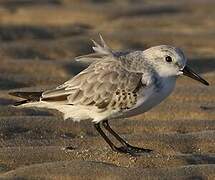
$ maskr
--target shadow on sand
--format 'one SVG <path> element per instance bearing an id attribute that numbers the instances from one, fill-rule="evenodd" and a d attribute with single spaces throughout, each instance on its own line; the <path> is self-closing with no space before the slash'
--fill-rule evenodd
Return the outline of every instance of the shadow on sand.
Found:
<path id="1" fill-rule="evenodd" d="M 1 2 L 1 6 L 11 11 L 12 12 L 16 11 L 17 8 L 32 6 L 43 5 L 61 5 L 61 0 L 18 0 L 20 1 L 14 0 L 9 0 Z"/>
<path id="2" fill-rule="evenodd" d="M 55 39 L 63 37 L 69 37 L 86 34 L 86 32 L 92 28 L 90 25 L 79 23 L 74 23 L 76 24 L 67 25 L 62 27 L 58 27 L 54 26 L 53 27 L 49 26 L 48 27 L 42 26 L 22 25 L 1 25 L 0 28 L 0 40 L 5 41 L 12 41 L 24 39 L 31 39 L 48 40 Z"/>
<path id="3" fill-rule="evenodd" d="M 0 90 L 9 90 L 15 88 L 19 88 L 24 87 L 27 85 L 25 83 L 17 82 L 11 79 L 4 78 L 0 78 Z"/>
<path id="4" fill-rule="evenodd" d="M 153 6 L 155 7 L 139 6 L 137 8 L 137 6 L 126 11 L 121 11 L 113 15 L 112 18 L 125 18 L 138 16 L 158 16 L 164 14 L 170 14 L 168 15 L 176 14 L 187 11 L 179 6 L 174 6 L 164 5 L 162 6 Z"/>

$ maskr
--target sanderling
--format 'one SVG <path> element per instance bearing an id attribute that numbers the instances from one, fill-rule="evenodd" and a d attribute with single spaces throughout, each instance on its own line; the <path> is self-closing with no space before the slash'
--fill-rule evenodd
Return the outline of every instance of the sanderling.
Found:
<path id="1" fill-rule="evenodd" d="M 77 57 L 76 60 L 81 61 L 92 61 L 92 63 L 84 70 L 65 83 L 53 89 L 42 92 L 11 92 L 10 94 L 26 99 L 15 104 L 24 107 L 29 107 L 33 106 L 38 107 L 56 109 L 63 113 L 65 119 L 70 118 L 75 121 L 79 121 L 87 119 L 91 119 L 95 128 L 104 139 L 108 143 L 112 150 L 122 153 L 129 153 L 131 154 L 143 152 L 149 152 L 152 150 L 132 146 L 118 135 L 110 126 L 108 122 L 109 119 L 123 118 L 132 116 L 146 112 L 161 102 L 173 91 L 177 77 L 183 74 L 192 78 L 206 85 L 210 84 L 194 72 L 186 65 L 187 60 L 184 54 L 180 49 L 166 45 L 155 46 L 143 51 L 113 51 L 105 42 L 100 35 L 101 45 L 93 41 L 94 45 L 94 53 Z M 118 147 L 108 138 L 101 127 L 101 125 L 123 145 Z"/>

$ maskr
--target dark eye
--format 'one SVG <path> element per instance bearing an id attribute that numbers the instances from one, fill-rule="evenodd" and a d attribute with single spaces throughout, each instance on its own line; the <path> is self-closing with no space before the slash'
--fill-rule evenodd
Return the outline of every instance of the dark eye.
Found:
<path id="1" fill-rule="evenodd" d="M 172 58 L 170 56 L 166 56 L 165 60 L 168 62 L 172 62 Z"/>

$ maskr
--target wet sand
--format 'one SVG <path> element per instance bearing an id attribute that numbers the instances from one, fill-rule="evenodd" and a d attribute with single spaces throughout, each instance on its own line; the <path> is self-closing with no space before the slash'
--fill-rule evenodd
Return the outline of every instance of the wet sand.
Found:
<path id="1" fill-rule="evenodd" d="M 186 1 L 154 0 L 119 1 L 113 0 L 98 1 L 94 0 L 81 1 L 75 0 L 19 0 L 0 0 L 0 153 L 0 179 L 117 179 L 215 179 L 215 173 L 215 37 L 215 20 L 215 2 L 211 0 Z M 52 110 L 28 108 L 24 109 L 16 108 L 11 106 L 17 99 L 8 95 L 9 90 L 33 90 L 37 91 L 51 88 L 67 80 L 85 68 L 87 64 L 74 62 L 74 57 L 91 52 L 92 43 L 90 39 L 98 40 L 98 33 L 102 34 L 104 38 L 113 49 L 144 49 L 154 45 L 163 44 L 170 44 L 182 48 L 188 56 L 190 66 L 209 81 L 211 85 L 207 87 L 185 77 L 179 79 L 174 93 L 161 104 L 149 112 L 129 119 L 121 119 L 110 122 L 114 129 L 132 144 L 154 150 L 152 153 L 134 157 L 113 152 L 94 129 L 90 121 L 74 122 L 70 120 L 64 121 L 60 113 Z M 72 146 L 73 150 L 67 151 L 63 149 L 67 146 Z"/>

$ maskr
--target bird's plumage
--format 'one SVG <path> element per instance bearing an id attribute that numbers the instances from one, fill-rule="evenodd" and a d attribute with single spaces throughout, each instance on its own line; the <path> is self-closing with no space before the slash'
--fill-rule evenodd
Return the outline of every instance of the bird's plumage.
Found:
<path id="1" fill-rule="evenodd" d="M 88 68 L 83 71 L 70 80 L 61 85 L 55 89 L 46 91 L 42 95 L 41 100 L 44 101 L 54 101 L 57 97 L 61 97 L 66 96 L 67 100 L 65 103 L 73 105 L 91 105 L 99 107 L 97 108 L 109 106 L 113 101 L 118 101 L 117 96 L 120 92 L 129 93 L 135 93 L 135 90 L 138 86 L 143 75 L 139 73 L 129 72 L 120 65 L 120 62 L 109 58 L 106 60 L 102 60 L 96 63 L 91 64 Z"/>
<path id="2" fill-rule="evenodd" d="M 72 118 L 73 120 L 92 119 L 97 122 L 109 118 L 133 115 L 144 112 L 159 103 L 170 94 L 175 84 L 176 76 L 171 77 L 160 74 L 157 69 L 157 64 L 161 63 L 165 64 L 162 57 L 166 54 L 175 54 L 175 57 L 180 59 L 184 57 L 178 49 L 167 46 L 159 46 L 151 48 L 145 51 L 127 51 L 115 52 L 107 45 L 100 35 L 101 42 L 101 46 L 93 40 L 95 53 L 77 57 L 76 60 L 81 61 L 91 61 L 92 63 L 84 70 L 71 79 L 54 89 L 44 91 L 40 97 L 40 101 L 30 101 L 24 106 L 33 106 L 57 109 L 63 113 L 65 118 Z M 183 67 L 185 62 L 181 61 Z M 177 58 L 175 61 L 178 63 Z"/>
<path id="3" fill-rule="evenodd" d="M 101 35 L 99 35 L 100 37 L 101 45 L 96 42 L 97 41 L 92 40 L 92 41 L 94 45 L 92 48 L 94 51 L 93 53 L 85 55 L 79 56 L 74 59 L 77 61 L 85 61 L 89 62 L 88 61 L 92 62 L 97 60 L 101 60 L 101 58 L 109 56 L 108 57 L 114 58 L 112 57 L 116 56 L 116 52 L 115 54 L 112 49 L 107 45 Z"/>

